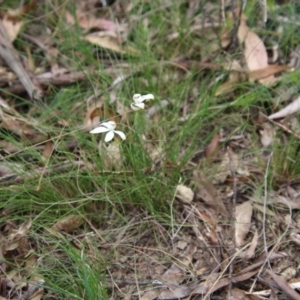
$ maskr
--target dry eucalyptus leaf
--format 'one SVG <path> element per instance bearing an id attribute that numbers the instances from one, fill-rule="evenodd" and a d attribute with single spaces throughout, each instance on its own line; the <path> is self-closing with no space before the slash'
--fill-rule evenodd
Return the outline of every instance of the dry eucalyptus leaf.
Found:
<path id="1" fill-rule="evenodd" d="M 257 71 L 269 67 L 268 60 L 268 56 L 266 48 L 262 40 L 258 36 L 257 34 L 250 30 L 246 23 L 246 19 L 245 16 L 242 16 L 240 24 L 238 31 L 238 37 L 240 44 L 244 44 L 244 56 L 248 69 L 250 72 L 250 81 L 252 76 L 255 74 L 251 74 L 251 71 Z M 274 84 L 278 79 L 271 72 L 271 75 L 267 76 L 264 74 L 265 77 L 259 80 L 260 83 L 267 86 Z M 264 72 L 260 72 L 261 76 Z"/>
<path id="2" fill-rule="evenodd" d="M 206 149 L 205 152 L 206 157 L 212 158 L 216 156 L 218 152 L 218 148 L 220 144 L 220 134 L 216 133 L 211 140 Z"/>
<path id="3" fill-rule="evenodd" d="M 121 47 L 121 42 L 116 34 L 109 32 L 102 31 L 100 32 L 95 32 L 87 35 L 83 37 L 83 39 L 95 45 L 120 53 L 124 53 L 124 49 L 123 51 Z"/>
<path id="4" fill-rule="evenodd" d="M 208 205 L 213 208 L 214 208 L 216 215 L 220 214 L 225 217 L 229 219 L 229 214 L 220 196 L 219 195 L 217 190 L 213 184 L 206 178 L 197 171 L 194 171 L 193 176 L 193 182 L 195 183 L 196 187 L 196 195 L 201 198 Z"/>
<path id="5" fill-rule="evenodd" d="M 176 189 L 176 194 L 174 195 L 182 201 L 182 202 L 187 204 L 191 203 L 194 197 L 194 192 L 188 187 L 184 185 L 178 185 Z"/>
<path id="6" fill-rule="evenodd" d="M 143 295 L 138 298 L 141 300 L 150 300 L 157 299 L 157 295 L 158 296 L 160 292 L 157 288 L 157 290 L 147 290 Z M 132 299 L 130 295 L 129 297 L 128 300 Z M 122 299 L 126 300 L 128 299 L 124 298 Z"/>
<path id="7" fill-rule="evenodd" d="M 267 67 L 260 69 L 254 70 L 249 72 L 249 80 L 252 81 L 266 79 L 271 77 L 271 75 L 274 75 L 280 72 L 290 69 L 291 68 L 287 65 L 268 65 Z M 268 80 L 270 80 L 269 78 Z"/>
<path id="8" fill-rule="evenodd" d="M 300 111 L 300 97 L 299 97 L 290 104 L 276 113 L 273 114 L 269 116 L 269 119 L 276 119 L 285 117 Z"/>
<path id="9" fill-rule="evenodd" d="M 295 291 L 293 289 L 285 280 L 283 277 L 276 274 L 271 270 L 266 270 L 266 271 L 273 279 L 278 288 L 283 292 L 288 299 L 300 299 L 300 295 Z"/>
<path id="10" fill-rule="evenodd" d="M 268 66 L 268 57 L 266 48 L 264 44 L 257 34 L 250 30 L 247 25 L 245 18 L 242 17 L 238 31 L 238 37 L 241 44 L 244 43 L 245 48 L 244 51 L 244 55 L 249 71 L 251 71 L 264 68 Z"/>
<path id="11" fill-rule="evenodd" d="M 92 44 L 123 54 L 138 55 L 141 53 L 139 51 L 131 47 L 127 46 L 122 46 L 122 44 L 117 34 L 114 33 L 110 31 L 99 31 L 101 32 L 97 32 L 91 33 L 83 37 L 83 41 L 84 39 Z"/>
<path id="12" fill-rule="evenodd" d="M 112 21 L 107 19 L 99 18 L 97 18 L 91 14 L 84 13 L 79 10 L 76 11 L 76 16 L 79 26 L 84 29 L 89 30 L 93 28 L 97 28 L 101 30 L 107 31 L 118 32 L 124 32 L 124 28 L 123 28 Z M 76 21 L 73 16 L 69 11 L 66 11 L 65 15 L 66 19 L 69 24 L 74 25 L 76 24 Z"/>
<path id="13" fill-rule="evenodd" d="M 54 147 L 53 142 L 52 140 L 48 140 L 45 144 L 42 155 L 42 158 L 46 160 L 47 159 L 49 159 L 52 155 Z"/>
<path id="14" fill-rule="evenodd" d="M 69 233 L 70 233 L 78 228 L 82 225 L 84 224 L 84 220 L 81 216 L 77 215 L 71 214 L 60 220 L 55 223 L 52 227 L 54 229 L 58 231 L 63 231 Z"/>
<path id="15" fill-rule="evenodd" d="M 176 299 L 180 299 L 185 298 L 191 295 L 197 286 L 197 289 L 202 291 L 206 291 L 208 290 L 204 289 L 202 283 L 200 284 L 196 282 L 198 281 L 193 281 L 186 284 L 180 285 L 174 288 L 170 288 L 166 289 L 162 292 L 159 295 L 156 299 L 163 300 Z"/>
<path id="16" fill-rule="evenodd" d="M 243 203 L 236 206 L 235 219 L 236 217 L 235 232 L 235 237 L 237 246 L 243 246 L 245 243 L 245 239 L 249 231 L 251 225 L 251 221 L 253 209 L 252 203 L 249 201 L 247 201 Z"/>

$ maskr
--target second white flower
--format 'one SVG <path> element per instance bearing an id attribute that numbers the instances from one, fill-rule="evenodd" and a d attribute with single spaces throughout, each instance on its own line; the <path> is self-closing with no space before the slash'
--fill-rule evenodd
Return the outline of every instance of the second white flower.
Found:
<path id="1" fill-rule="evenodd" d="M 154 100 L 154 95 L 152 94 L 143 95 L 139 94 L 134 94 L 133 99 L 134 102 L 131 104 L 131 108 L 134 110 L 138 110 L 146 108 L 145 107 L 145 102 L 149 100 Z"/>

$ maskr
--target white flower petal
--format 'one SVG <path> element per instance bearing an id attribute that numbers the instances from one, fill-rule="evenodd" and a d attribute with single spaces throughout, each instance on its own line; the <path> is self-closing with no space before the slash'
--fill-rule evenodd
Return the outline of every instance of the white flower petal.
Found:
<path id="1" fill-rule="evenodd" d="M 113 121 L 107 121 L 109 122 L 104 122 L 99 125 L 106 127 L 108 130 L 114 130 L 116 127 L 116 123 Z"/>
<path id="2" fill-rule="evenodd" d="M 154 95 L 152 94 L 140 95 L 142 94 L 134 94 L 133 99 L 134 103 L 142 103 L 149 100 L 154 100 Z"/>
<path id="3" fill-rule="evenodd" d="M 141 99 L 144 101 L 142 102 L 150 100 L 154 100 L 154 95 L 152 94 L 149 94 L 141 96 Z"/>
<path id="4" fill-rule="evenodd" d="M 108 132 L 105 137 L 105 142 L 107 142 L 111 141 L 114 137 L 114 131 L 108 131 Z"/>
<path id="5" fill-rule="evenodd" d="M 137 101 L 138 103 L 141 96 L 141 94 L 134 94 L 133 96 L 133 100 L 136 104 Z"/>
<path id="6" fill-rule="evenodd" d="M 121 138 L 122 140 L 126 140 L 126 135 L 121 131 L 115 130 L 114 133 L 118 134 Z"/>
<path id="7" fill-rule="evenodd" d="M 131 106 L 132 109 L 136 111 L 139 110 L 144 109 L 145 108 L 145 104 L 143 103 L 132 103 Z"/>
<path id="8" fill-rule="evenodd" d="M 100 127 L 97 127 L 90 131 L 91 134 L 95 134 L 100 133 L 107 132 L 110 130 L 107 128 L 102 126 L 98 126 Z"/>

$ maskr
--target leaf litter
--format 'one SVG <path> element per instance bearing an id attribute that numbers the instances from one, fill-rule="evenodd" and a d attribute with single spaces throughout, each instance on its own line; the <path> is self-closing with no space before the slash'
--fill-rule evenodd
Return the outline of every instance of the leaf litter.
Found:
<path id="1" fill-rule="evenodd" d="M 297 114 L 299 110 L 299 97 L 296 90 L 286 92 L 283 80 L 298 69 L 295 57 L 296 47 L 290 57 L 285 57 L 280 49 L 270 58 L 267 50 L 268 30 L 251 28 L 246 19 L 247 10 L 241 12 L 237 34 L 240 57 L 231 53 L 230 46 L 234 32 L 228 25 L 233 19 L 224 13 L 233 9 L 226 1 L 204 3 L 202 12 L 195 1 L 186 1 L 188 9 L 180 12 L 191 19 L 189 33 L 194 39 L 186 53 L 181 53 L 179 25 L 176 18 L 163 41 L 177 46 L 170 57 L 158 43 L 157 50 L 161 57 L 161 77 L 157 71 L 158 66 L 151 66 L 154 78 L 142 78 L 144 64 L 134 69 L 129 64 L 130 60 L 138 60 L 143 54 L 142 47 L 149 47 L 149 41 L 132 46 L 138 18 L 153 41 L 160 36 L 148 11 L 134 2 L 103 1 L 99 4 L 90 0 L 72 10 L 63 9 L 60 18 L 69 34 L 76 34 L 81 43 L 89 43 L 90 54 L 106 71 L 104 83 L 90 81 L 99 73 L 98 67 L 85 62 L 88 55 L 75 50 L 77 62 L 84 62 L 86 70 L 68 67 L 69 58 L 66 49 L 59 49 L 59 40 L 64 38 L 54 23 L 44 24 L 43 38 L 38 21 L 46 17 L 36 8 L 36 0 L 14 11 L 2 11 L 0 23 L 0 53 L 1 59 L 0 86 L 1 150 L 0 183 L 3 193 L 12 193 L 22 208 L 22 198 L 18 196 L 20 186 L 36 186 L 36 179 L 42 183 L 32 196 L 33 200 L 51 187 L 55 192 L 49 207 L 56 206 L 56 212 L 67 205 L 69 212 L 52 217 L 41 226 L 37 222 L 40 216 L 34 202 L 28 211 L 23 207 L 16 218 L 12 203 L 1 209 L 0 246 L 1 261 L 0 292 L 1 299 L 60 299 L 43 269 L 57 268 L 57 261 L 72 263 L 63 245 L 68 245 L 77 256 L 91 261 L 93 266 L 103 263 L 106 269 L 100 283 L 114 299 L 299 299 L 299 199 L 300 184 L 298 174 L 292 167 L 297 161 L 297 144 L 293 153 L 281 151 L 280 145 L 297 138 Z M 131 119 L 128 114 L 131 98 L 126 102 L 122 93 L 126 88 L 126 81 L 138 77 L 147 94 L 152 96 L 150 87 L 157 83 L 165 88 L 172 81 L 176 85 L 187 79 L 195 68 L 198 73 L 180 106 L 178 126 L 189 126 L 191 120 L 197 119 L 201 128 L 198 139 L 203 139 L 204 143 L 198 143 L 192 161 L 180 164 L 193 141 L 188 134 L 175 161 L 165 155 L 166 150 L 159 138 L 149 139 L 161 134 L 155 124 L 165 117 L 163 113 L 177 105 L 168 91 L 136 121 L 145 130 L 138 142 L 146 152 L 142 155 L 134 148 L 135 154 L 151 158 L 138 171 L 145 177 L 159 176 L 159 180 L 168 182 L 167 188 L 170 193 L 162 201 L 169 206 L 170 219 L 166 223 L 135 203 L 129 203 L 120 187 L 122 181 L 130 182 L 137 170 L 131 169 L 129 158 L 124 155 L 126 147 L 135 147 L 135 143 L 124 144 L 114 141 L 107 145 L 99 138 L 86 140 L 93 145 L 100 162 L 100 166 L 93 161 L 81 140 L 73 133 L 79 128 L 87 135 L 92 128 L 106 122 L 130 126 Z M 76 120 L 62 118 L 63 109 L 59 105 L 45 118 L 46 97 L 66 92 L 74 83 L 84 90 L 85 99 L 80 98 L 69 110 Z M 194 104 L 198 109 L 205 106 L 206 96 L 197 90 L 203 79 L 214 92 L 211 114 L 221 108 L 219 116 L 209 125 L 196 114 Z M 252 85 L 259 89 L 263 86 L 272 96 L 267 107 L 265 99 L 259 99 L 245 111 L 239 102 L 247 99 L 248 93 L 241 84 Z M 281 167 L 273 171 L 272 190 L 266 189 L 268 165 L 272 158 L 275 167 L 276 159 Z M 88 171 L 96 177 L 109 175 L 101 185 L 96 182 L 81 184 L 79 178 L 84 178 Z M 76 213 L 82 199 L 90 203 L 84 207 L 86 214 Z M 20 36 L 31 43 L 23 48 L 15 42 Z M 117 194 L 127 205 L 112 203 L 110 198 Z M 181 179 L 175 183 L 171 180 L 174 170 L 179 171 Z M 36 20 L 24 22 L 29 12 L 37 16 Z M 116 189 L 110 194 L 107 183 L 110 179 Z M 107 202 L 96 202 L 98 195 L 105 195 Z M 248 121 L 254 127 L 250 130 L 240 124 Z M 86 85 L 93 82 L 93 94 Z M 25 106 L 20 100 L 20 95 L 28 102 Z M 264 7 L 263 18 L 267 15 L 268 7 Z M 133 133 L 126 140 L 133 141 Z M 44 53 L 45 57 L 38 59 L 40 53 Z M 268 21 L 272 20 L 272 14 L 268 14 Z M 9 134 L 14 140 L 5 138 Z M 228 18 L 228 24 L 221 18 Z M 169 3 L 162 1 L 169 8 Z"/>

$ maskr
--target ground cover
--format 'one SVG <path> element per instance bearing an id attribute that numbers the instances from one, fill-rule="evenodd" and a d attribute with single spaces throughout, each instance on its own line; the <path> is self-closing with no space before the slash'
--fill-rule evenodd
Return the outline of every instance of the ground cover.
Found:
<path id="1" fill-rule="evenodd" d="M 1 6 L 0 33 L 0 179 L 1 208 L 0 237 L 1 242 L 0 299 L 299 299 L 299 208 L 300 177 L 299 146 L 299 41 L 300 5 L 295 1 L 166 1 L 162 0 L 146 1 L 58 1 L 2 1 Z"/>

